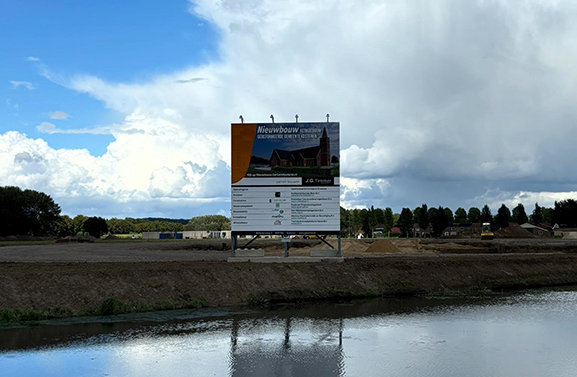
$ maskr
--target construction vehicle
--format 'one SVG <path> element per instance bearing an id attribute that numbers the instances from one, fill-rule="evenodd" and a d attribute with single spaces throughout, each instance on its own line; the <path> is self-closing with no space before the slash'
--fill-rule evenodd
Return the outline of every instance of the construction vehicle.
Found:
<path id="1" fill-rule="evenodd" d="M 481 240 L 493 240 L 494 238 L 494 234 L 491 230 L 491 224 L 487 222 L 483 223 L 482 224 L 482 229 L 481 236 Z"/>

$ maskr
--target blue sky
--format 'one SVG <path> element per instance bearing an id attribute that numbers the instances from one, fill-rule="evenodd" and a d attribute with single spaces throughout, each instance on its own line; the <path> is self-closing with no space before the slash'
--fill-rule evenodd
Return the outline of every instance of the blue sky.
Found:
<path id="1" fill-rule="evenodd" d="M 472 1 L 370 0 L 359 5 L 359 0 L 305 0 L 57 1 L 2 1 L 0 7 L 0 184 L 45 191 L 61 205 L 64 214 L 111 217 L 162 217 L 187 218 L 201 214 L 230 214 L 230 127 L 242 114 L 246 123 L 267 123 L 272 113 L 277 123 L 292 122 L 298 113 L 300 122 L 323 122 L 328 112 L 331 121 L 340 122 L 341 205 L 345 207 L 390 207 L 396 212 L 421 205 L 476 208 L 488 204 L 495 212 L 503 203 L 513 209 L 517 204 L 553 206 L 554 201 L 577 197 L 577 104 L 577 4 L 574 0 Z"/>
<path id="2" fill-rule="evenodd" d="M 0 133 L 10 130 L 18 130 L 33 138 L 42 137 L 54 148 L 87 148 L 93 155 L 102 155 L 113 138 L 109 135 L 79 134 L 49 134 L 37 132 L 36 127 L 43 122 L 50 122 L 63 129 L 93 128 L 122 121 L 123 116 L 86 94 L 75 92 L 44 77 L 45 72 L 64 79 L 78 75 L 90 74 L 112 82 L 137 82 L 188 66 L 218 60 L 217 46 L 218 34 L 212 26 L 189 12 L 190 3 L 183 0 L 158 2 L 149 0 L 136 2 L 112 1 L 38 1 L 11 1 L 0 4 L 0 59 L 2 66 L 0 73 L 0 95 L 4 100 L 4 108 L 0 115 Z M 51 119 L 50 114 L 57 111 L 70 115 L 65 119 Z"/>

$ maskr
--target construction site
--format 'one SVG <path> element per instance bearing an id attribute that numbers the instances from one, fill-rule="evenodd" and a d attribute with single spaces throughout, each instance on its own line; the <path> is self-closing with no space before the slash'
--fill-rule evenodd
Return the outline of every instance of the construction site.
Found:
<path id="1" fill-rule="evenodd" d="M 221 240 L 183 240 L 106 242 L 8 246 L 0 246 L 0 283 L 4 290 L 0 298 L 0 308 L 44 311 L 58 317 L 79 315 L 112 297 L 127 303 L 140 304 L 161 302 L 171 308 L 179 308 L 194 299 L 209 307 L 249 305 L 255 301 L 269 303 L 379 296 L 445 294 L 480 289 L 490 290 L 570 284 L 577 284 L 577 240 L 552 238 L 510 238 L 496 231 L 495 240 L 465 239 L 346 239 L 341 241 L 343 263 L 331 263 L 331 258 L 320 259 L 310 263 L 291 263 L 290 258 L 283 258 L 284 249 L 280 240 L 257 240 L 250 246 L 263 250 L 265 255 L 286 263 L 227 263 L 231 253 L 230 244 Z M 290 243 L 289 256 L 307 257 L 312 249 L 330 248 L 317 239 L 299 240 Z M 337 239 L 328 239 L 330 245 L 336 245 Z"/>

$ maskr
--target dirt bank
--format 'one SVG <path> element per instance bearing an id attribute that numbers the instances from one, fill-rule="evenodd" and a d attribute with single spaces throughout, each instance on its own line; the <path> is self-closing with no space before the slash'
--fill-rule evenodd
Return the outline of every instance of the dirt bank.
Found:
<path id="1" fill-rule="evenodd" d="M 210 306 L 242 305 L 248 302 L 298 300 L 375 295 L 391 295 L 439 292 L 476 287 L 484 287 L 493 289 L 564 284 L 577 284 L 577 254 L 559 253 L 543 255 L 536 254 L 478 255 L 426 255 L 411 257 L 401 255 L 367 258 L 347 258 L 344 263 L 319 263 L 269 264 L 231 263 L 216 261 L 81 263 L 0 263 L 0 309 L 7 308 L 46 310 L 61 316 L 76 315 L 87 309 L 96 307 L 107 298 L 113 296 L 125 302 L 151 302 L 160 301 L 181 302 L 200 298 Z"/>

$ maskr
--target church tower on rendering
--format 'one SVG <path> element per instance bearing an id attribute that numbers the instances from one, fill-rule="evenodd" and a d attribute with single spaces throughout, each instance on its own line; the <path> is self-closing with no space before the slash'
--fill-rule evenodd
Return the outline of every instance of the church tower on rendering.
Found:
<path id="1" fill-rule="evenodd" d="M 327 132 L 326 127 L 325 125 L 322 135 L 320 139 L 320 166 L 330 166 L 330 137 L 329 139 Z"/>

